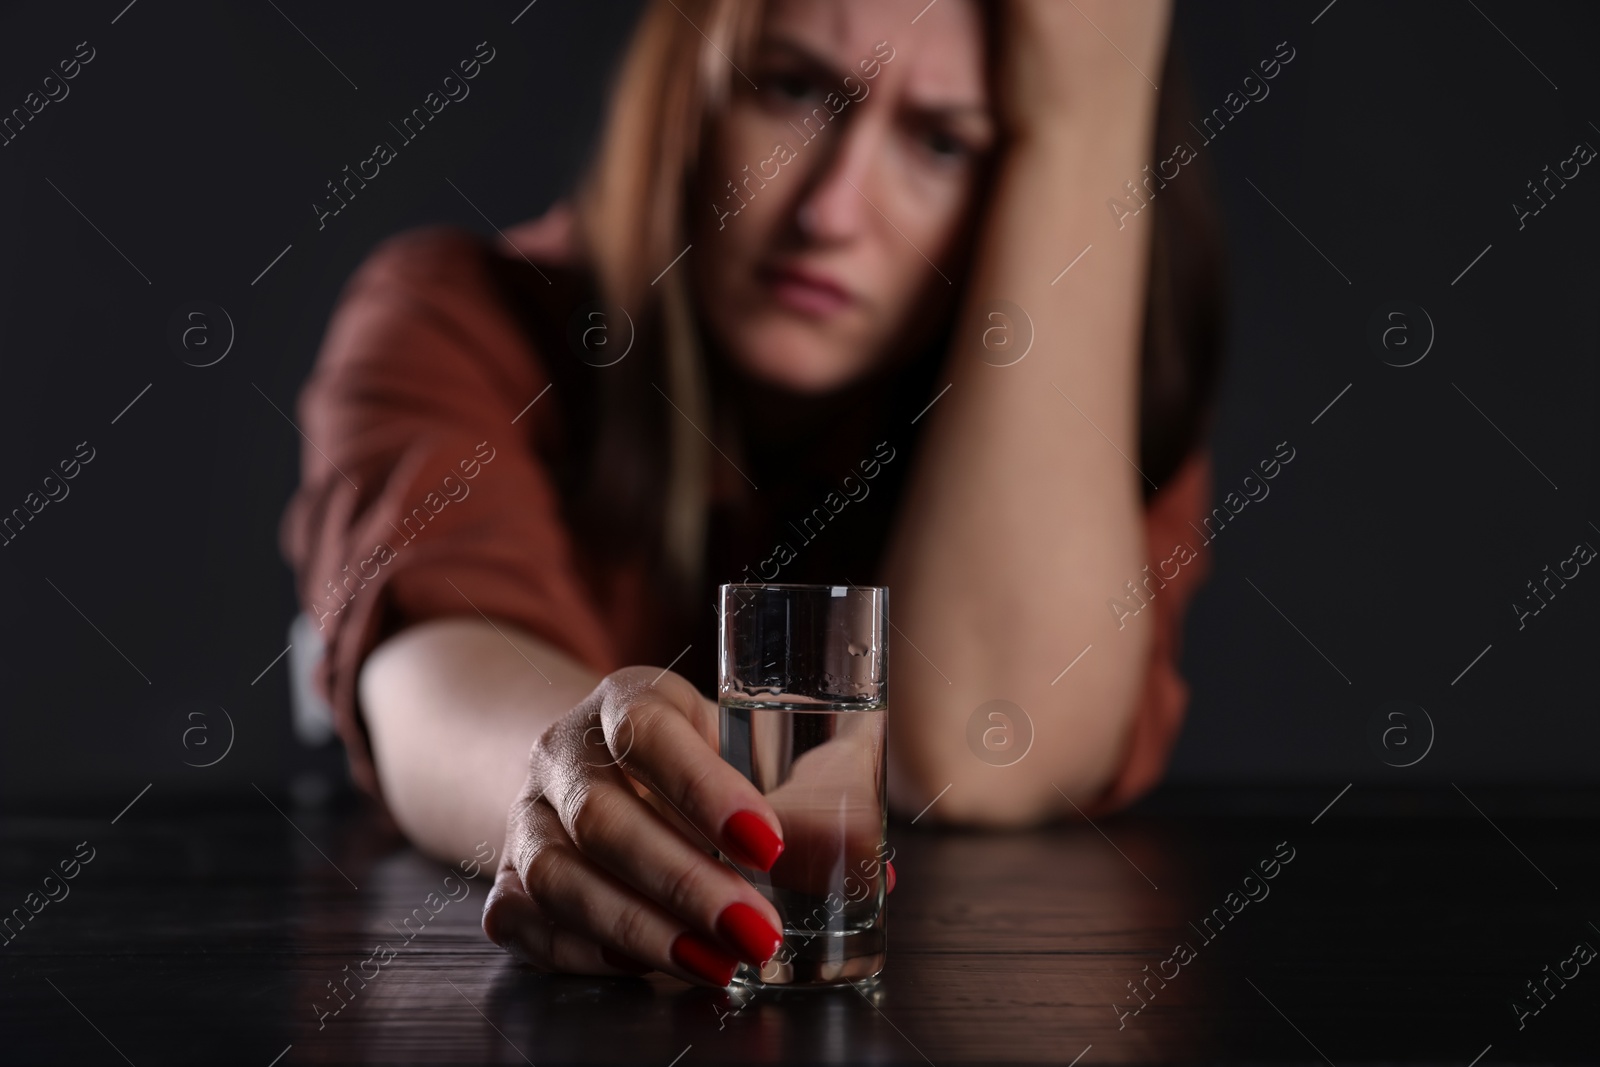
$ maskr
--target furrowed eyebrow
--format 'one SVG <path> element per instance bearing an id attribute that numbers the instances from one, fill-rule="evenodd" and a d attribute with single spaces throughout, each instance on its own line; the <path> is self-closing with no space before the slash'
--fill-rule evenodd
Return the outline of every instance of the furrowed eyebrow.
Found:
<path id="1" fill-rule="evenodd" d="M 814 75 L 840 82 L 849 72 L 836 67 L 829 59 L 792 37 L 782 36 L 765 38 L 760 42 L 759 51 L 766 53 L 781 53 L 799 61 Z"/>
<path id="2" fill-rule="evenodd" d="M 951 120 L 988 121 L 990 117 L 989 109 L 985 106 L 976 104 L 933 105 L 925 106 L 910 104 L 906 109 L 919 119 L 928 120 Z"/>
<path id="3" fill-rule="evenodd" d="M 775 53 L 785 55 L 800 62 L 812 76 L 838 83 L 847 77 L 860 77 L 855 70 L 837 68 L 831 60 L 795 38 L 787 36 L 776 36 L 762 39 L 758 50 L 770 55 Z M 982 103 L 955 103 L 957 104 L 908 105 L 907 109 L 920 121 L 989 120 L 990 109 Z"/>

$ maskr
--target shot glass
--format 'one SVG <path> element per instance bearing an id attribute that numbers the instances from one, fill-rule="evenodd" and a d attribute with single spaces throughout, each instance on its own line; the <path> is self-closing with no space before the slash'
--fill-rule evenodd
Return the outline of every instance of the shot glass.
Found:
<path id="1" fill-rule="evenodd" d="M 829 986 L 868 979 L 883 970 L 886 953 L 886 866 L 892 856 L 887 844 L 886 770 L 888 589 L 884 587 L 779 583 L 721 585 L 718 693 L 721 755 L 760 790 L 781 820 L 785 850 L 769 872 L 736 864 L 773 904 L 783 921 L 783 945 L 760 969 L 743 963 L 733 981 L 751 987 Z"/>

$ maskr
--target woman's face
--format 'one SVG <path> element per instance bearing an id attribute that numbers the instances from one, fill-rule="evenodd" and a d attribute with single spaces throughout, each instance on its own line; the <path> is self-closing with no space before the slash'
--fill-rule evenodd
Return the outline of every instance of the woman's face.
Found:
<path id="1" fill-rule="evenodd" d="M 710 134 L 692 204 L 696 247 L 691 260 L 700 311 L 717 343 L 748 373 L 799 393 L 820 394 L 845 385 L 885 360 L 926 341 L 954 293 L 955 266 L 976 202 L 983 164 L 996 136 L 985 81 L 983 28 L 979 10 L 968 0 L 771 0 L 755 56 L 735 82 L 730 105 Z"/>

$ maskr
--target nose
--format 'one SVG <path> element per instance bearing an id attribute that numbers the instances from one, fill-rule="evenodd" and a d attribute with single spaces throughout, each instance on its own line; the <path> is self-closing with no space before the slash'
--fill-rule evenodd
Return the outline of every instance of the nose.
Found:
<path id="1" fill-rule="evenodd" d="M 869 116 L 860 116 L 858 121 L 835 121 L 841 127 L 826 131 L 808 146 L 820 153 L 795 211 L 798 225 L 806 239 L 823 244 L 842 244 L 859 237 L 868 226 L 875 211 L 866 198 L 871 195 L 873 160 L 879 156 L 882 134 Z"/>

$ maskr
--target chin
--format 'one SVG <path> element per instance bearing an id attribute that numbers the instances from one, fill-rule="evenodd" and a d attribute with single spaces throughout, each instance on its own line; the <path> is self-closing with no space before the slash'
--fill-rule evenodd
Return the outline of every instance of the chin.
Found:
<path id="1" fill-rule="evenodd" d="M 832 339 L 813 326 L 788 322 L 764 324 L 759 328 L 743 331 L 738 343 L 730 346 L 740 367 L 749 375 L 771 385 L 804 395 L 826 394 L 848 384 L 864 371 L 861 361 L 853 358 L 855 347 Z"/>

